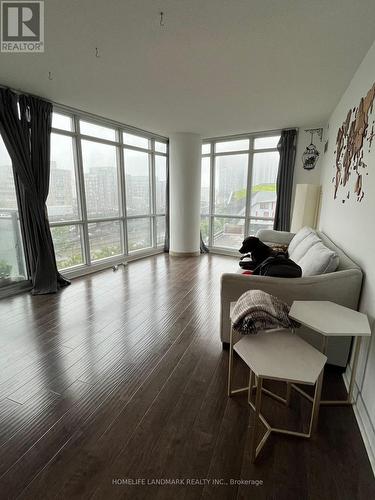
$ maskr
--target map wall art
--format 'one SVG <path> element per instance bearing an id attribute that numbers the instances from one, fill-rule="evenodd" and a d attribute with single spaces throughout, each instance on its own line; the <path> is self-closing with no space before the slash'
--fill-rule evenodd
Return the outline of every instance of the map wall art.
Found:
<path id="1" fill-rule="evenodd" d="M 335 161 L 335 176 L 332 180 L 334 187 L 334 199 L 341 199 L 343 204 L 352 194 L 358 202 L 362 201 L 366 193 L 366 188 L 364 179 L 368 174 L 369 166 L 367 163 L 367 157 L 371 150 L 375 134 L 375 119 L 373 116 L 373 107 L 375 95 L 375 82 L 366 96 L 361 98 L 359 105 L 349 110 L 345 119 L 338 131 L 336 140 Z"/>

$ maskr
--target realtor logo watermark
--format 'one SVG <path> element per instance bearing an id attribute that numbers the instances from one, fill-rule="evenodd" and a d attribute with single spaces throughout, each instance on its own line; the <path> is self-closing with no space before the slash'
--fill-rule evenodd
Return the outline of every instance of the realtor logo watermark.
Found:
<path id="1" fill-rule="evenodd" d="M 39 53 L 44 51 L 44 1 L 19 0 L 8 0 L 6 1 L 1 1 L 1 52 L 25 53 L 35 52 Z"/>

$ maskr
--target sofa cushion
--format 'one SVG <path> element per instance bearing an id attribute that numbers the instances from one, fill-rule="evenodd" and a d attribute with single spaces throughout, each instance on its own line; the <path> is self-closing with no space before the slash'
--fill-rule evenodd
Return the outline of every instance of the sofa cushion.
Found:
<path id="1" fill-rule="evenodd" d="M 305 277 L 328 273 L 336 271 L 339 264 L 339 258 L 336 253 L 328 248 L 320 241 L 312 245 L 303 256 L 298 263 L 302 269 L 302 276 Z"/>
<path id="2" fill-rule="evenodd" d="M 291 250 L 289 248 L 289 257 L 299 265 L 301 260 L 310 248 L 316 244 L 321 242 L 321 240 L 317 234 L 312 229 L 308 228 L 310 233 L 307 233 L 305 237 Z"/>
<path id="3" fill-rule="evenodd" d="M 299 243 L 309 234 L 313 231 L 312 229 L 306 226 L 306 227 L 301 228 L 295 235 L 292 239 L 289 244 L 288 250 L 289 254 L 292 253 Z"/>

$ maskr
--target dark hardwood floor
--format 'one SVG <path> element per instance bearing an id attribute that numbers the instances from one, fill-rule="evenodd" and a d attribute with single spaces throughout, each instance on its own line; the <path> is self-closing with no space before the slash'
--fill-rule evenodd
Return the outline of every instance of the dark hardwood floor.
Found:
<path id="1" fill-rule="evenodd" d="M 283 436 L 271 436 L 255 465 L 251 464 L 249 454 L 249 426 L 250 412 L 245 396 L 226 397 L 227 351 L 222 351 L 219 335 L 219 309 L 220 275 L 234 268 L 235 259 L 218 256 L 182 259 L 160 255 L 131 263 L 115 272 L 109 270 L 74 280 L 71 286 L 56 295 L 32 297 L 29 293 L 0 301 L 1 334 L 0 342 L 0 497 L 13 499 L 84 498 L 106 499 L 119 498 L 191 499 L 202 498 L 349 500 L 375 498 L 374 479 L 352 408 L 321 408 L 317 437 L 309 441 Z M 291 408 L 287 409 L 264 397 L 264 412 L 273 423 L 301 428 L 307 421 L 310 405 L 294 393 Z M 344 389 L 340 373 L 328 371 L 324 390 L 339 393 Z M 151 479 L 184 480 L 185 485 L 135 485 L 137 480 L 149 483 Z M 237 359 L 236 383 L 244 382 L 247 372 Z M 255 480 L 256 484 L 230 484 L 231 480 Z M 213 480 L 224 483 L 214 485 Z"/>

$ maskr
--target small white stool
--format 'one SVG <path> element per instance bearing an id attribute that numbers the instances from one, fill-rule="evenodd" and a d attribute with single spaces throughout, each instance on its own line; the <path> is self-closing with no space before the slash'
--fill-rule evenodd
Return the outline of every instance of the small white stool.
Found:
<path id="1" fill-rule="evenodd" d="M 282 330 L 265 331 L 255 335 L 243 336 L 235 345 L 233 341 L 235 333 L 231 327 L 229 358 L 228 383 L 228 397 L 248 390 L 248 403 L 255 412 L 255 421 L 252 433 L 251 458 L 254 462 L 270 434 L 275 433 L 291 435 L 304 438 L 310 438 L 315 429 L 317 424 L 324 366 L 328 358 L 291 331 L 282 329 Z M 284 403 L 289 404 L 291 387 L 292 383 L 315 385 L 315 390 L 310 421 L 309 432 L 307 433 L 272 427 L 261 413 L 261 403 L 262 393 L 265 393 Z M 248 387 L 232 390 L 233 350 L 238 354 L 250 369 L 249 383 Z M 263 388 L 263 379 L 285 381 L 287 385 L 286 398 L 281 397 Z M 261 421 L 267 430 L 258 445 L 256 441 L 258 425 Z M 257 383 L 256 390 L 255 404 L 253 404 L 251 396 L 254 376 Z"/>

